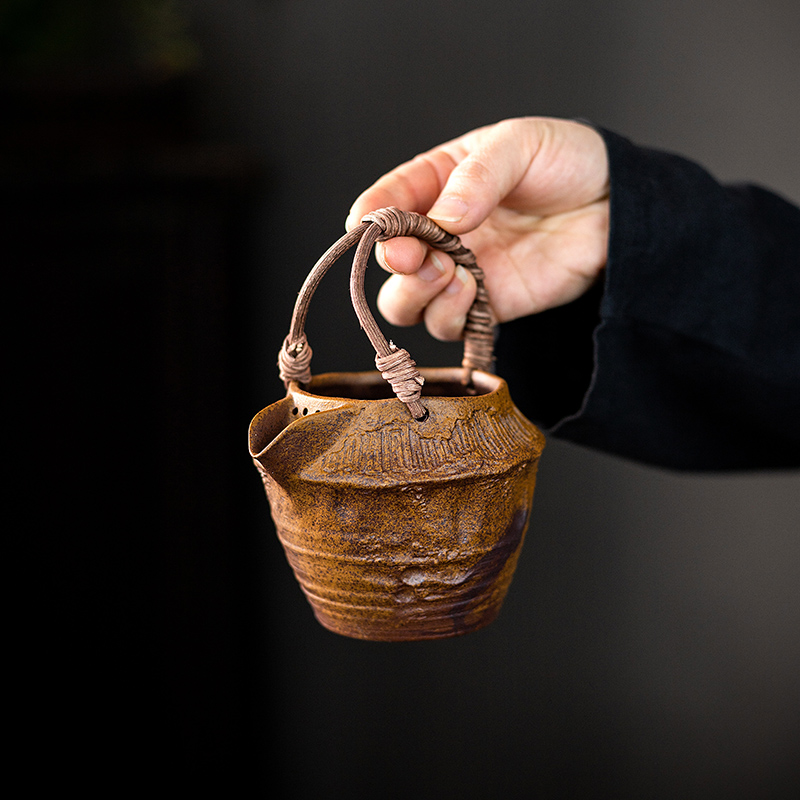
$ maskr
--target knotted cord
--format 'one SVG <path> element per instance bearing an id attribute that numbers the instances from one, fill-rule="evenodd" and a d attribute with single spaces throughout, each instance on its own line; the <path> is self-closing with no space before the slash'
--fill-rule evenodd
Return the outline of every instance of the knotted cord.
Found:
<path id="1" fill-rule="evenodd" d="M 493 371 L 494 331 L 488 296 L 485 289 L 483 272 L 477 264 L 473 253 L 462 245 L 458 237 L 445 231 L 427 217 L 391 207 L 374 211 L 364 217 L 362 223 L 333 244 L 313 267 L 302 287 L 295 305 L 290 329 L 279 355 L 278 363 L 280 376 L 287 388 L 291 382 L 307 385 L 311 380 L 310 362 L 312 353 L 304 331 L 310 301 L 323 276 L 338 258 L 358 242 L 351 272 L 350 291 L 354 309 L 376 352 L 376 366 L 400 400 L 406 404 L 414 418 L 421 421 L 427 418 L 427 412 L 420 399 L 424 381 L 409 353 L 386 339 L 371 313 L 364 294 L 364 277 L 370 253 L 375 243 L 401 236 L 415 236 L 433 248 L 447 253 L 474 276 L 477 286 L 476 298 L 468 314 L 464 332 L 463 383 L 470 384 L 472 370 Z"/>

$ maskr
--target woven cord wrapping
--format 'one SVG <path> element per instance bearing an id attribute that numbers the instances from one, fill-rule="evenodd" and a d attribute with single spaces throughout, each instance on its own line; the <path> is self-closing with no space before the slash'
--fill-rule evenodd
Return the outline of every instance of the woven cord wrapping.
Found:
<path id="1" fill-rule="evenodd" d="M 379 225 L 383 232 L 377 241 L 382 241 L 399 236 L 413 236 L 421 239 L 433 248 L 449 254 L 455 262 L 468 270 L 476 280 L 477 288 L 476 298 L 468 313 L 464 334 L 464 351 L 462 366 L 468 371 L 465 381 L 469 383 L 469 372 L 474 369 L 492 372 L 494 364 L 494 327 L 482 269 L 478 265 L 474 254 L 462 244 L 458 237 L 445 231 L 427 217 L 402 211 L 392 206 L 372 212 L 364 217 L 361 222 L 373 222 Z"/>
<path id="2" fill-rule="evenodd" d="M 281 379 L 287 387 L 292 382 L 304 385 L 310 384 L 311 378 L 311 371 L 310 364 L 313 353 L 304 332 L 297 341 L 293 341 L 287 336 L 279 353 L 278 360 L 279 374 Z"/>
<path id="3" fill-rule="evenodd" d="M 311 380 L 310 364 L 312 352 L 304 330 L 311 298 L 325 274 L 336 261 L 359 240 L 368 225 L 362 224 L 354 229 L 334 243 L 316 263 L 307 277 L 298 295 L 293 314 L 289 333 L 285 339 L 278 357 L 279 375 L 286 388 L 293 382 L 307 386 Z"/>
<path id="4" fill-rule="evenodd" d="M 284 341 L 278 360 L 280 376 L 287 388 L 293 382 L 306 385 L 311 381 L 310 361 L 312 353 L 304 331 L 310 300 L 322 277 L 337 259 L 356 242 L 358 243 L 351 273 L 350 291 L 354 309 L 376 352 L 375 362 L 384 379 L 390 383 L 397 397 L 404 402 L 415 419 L 420 420 L 427 418 L 427 412 L 419 399 L 424 381 L 408 351 L 398 348 L 385 338 L 370 311 L 364 295 L 364 276 L 370 252 L 376 242 L 402 236 L 414 236 L 426 242 L 429 246 L 447 253 L 474 276 L 477 284 L 476 298 L 468 314 L 465 332 L 463 366 L 465 370 L 463 383 L 470 384 L 472 369 L 492 371 L 494 336 L 491 314 L 482 271 L 477 265 L 474 255 L 453 235 L 446 232 L 425 216 L 393 208 L 384 208 L 363 217 L 362 223 L 336 242 L 315 265 L 302 287 L 295 307 L 289 334 Z"/>

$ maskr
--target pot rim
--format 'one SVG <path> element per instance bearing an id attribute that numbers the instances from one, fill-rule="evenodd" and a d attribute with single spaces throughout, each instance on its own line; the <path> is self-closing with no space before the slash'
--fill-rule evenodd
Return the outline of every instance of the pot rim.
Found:
<path id="1" fill-rule="evenodd" d="M 313 375 L 310 384 L 304 390 L 299 383 L 292 382 L 287 394 L 330 400 L 339 400 L 347 402 L 367 402 L 372 403 L 391 402 L 397 399 L 389 387 L 385 397 L 361 397 L 342 394 L 319 394 L 313 390 L 345 385 L 367 388 L 381 388 L 389 386 L 378 370 L 370 371 L 330 372 Z M 423 385 L 421 402 L 434 397 L 438 399 L 481 397 L 487 397 L 506 389 L 506 381 L 495 374 L 479 370 L 471 370 L 471 384 L 477 391 L 464 391 L 460 393 L 428 395 Z M 427 385 L 440 384 L 463 385 L 464 369 L 457 367 L 429 367 L 418 369 Z"/>

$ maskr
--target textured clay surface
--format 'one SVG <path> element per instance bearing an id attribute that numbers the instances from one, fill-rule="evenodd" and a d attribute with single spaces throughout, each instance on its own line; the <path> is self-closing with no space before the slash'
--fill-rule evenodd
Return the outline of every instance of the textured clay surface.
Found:
<path id="1" fill-rule="evenodd" d="M 356 638 L 393 641 L 448 637 L 476 630 L 495 618 L 508 590 L 526 531 L 544 435 L 514 407 L 504 380 L 481 371 L 473 374 L 476 395 L 459 395 L 461 371 L 456 369 L 420 370 L 426 381 L 423 401 L 429 416 L 423 423 L 412 418 L 403 402 L 385 395 L 385 383 L 379 373 L 341 373 L 315 376 L 307 392 L 292 383 L 288 396 L 258 413 L 250 427 L 250 451 L 264 482 L 277 531 L 288 560 L 319 621 L 330 630 Z"/>

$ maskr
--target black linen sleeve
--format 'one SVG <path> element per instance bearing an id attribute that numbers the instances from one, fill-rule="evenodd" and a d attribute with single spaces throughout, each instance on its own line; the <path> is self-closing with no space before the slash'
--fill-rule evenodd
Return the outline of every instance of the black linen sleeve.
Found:
<path id="1" fill-rule="evenodd" d="M 682 470 L 780 469 L 800 466 L 800 210 L 778 196 L 756 186 L 723 186 L 697 164 L 675 155 L 642 148 L 611 132 L 600 131 L 607 145 L 611 177 L 611 226 L 608 263 L 601 283 L 574 303 L 500 326 L 497 372 L 507 378 L 517 406 L 552 435 L 647 464 Z"/>

